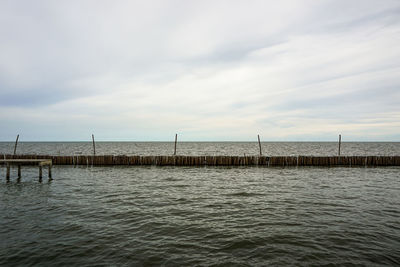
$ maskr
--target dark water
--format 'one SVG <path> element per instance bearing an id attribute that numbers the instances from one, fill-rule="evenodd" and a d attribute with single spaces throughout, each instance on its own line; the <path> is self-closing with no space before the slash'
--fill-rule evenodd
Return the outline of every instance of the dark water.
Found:
<path id="1" fill-rule="evenodd" d="M 18 184 L 14 169 L 10 183 L 5 183 L 3 167 L 0 184 L 0 265 L 71 266 L 159 266 L 233 266 L 237 265 L 248 266 L 286 265 L 319 266 L 326 264 L 383 265 L 393 266 L 400 264 L 400 168 L 391 167 L 385 168 L 226 168 L 219 167 L 197 168 L 173 167 L 69 167 L 55 166 L 53 173 L 55 180 L 49 183 L 45 179 L 41 184 L 37 180 L 37 168 L 24 167 L 22 181 Z"/>
<path id="2" fill-rule="evenodd" d="M 259 155 L 259 144 L 255 142 L 179 142 L 177 146 L 177 154 L 182 155 L 229 155 L 233 156 L 254 155 Z M 324 156 L 338 155 L 338 143 L 334 142 L 262 142 L 262 150 L 264 155 L 277 156 L 305 155 Z M 96 142 L 96 154 L 119 155 L 171 155 L 174 151 L 174 142 Z M 18 154 L 74 155 L 91 155 L 93 152 L 92 142 L 19 142 L 17 149 Z M 350 156 L 354 155 L 361 156 L 367 155 L 386 156 L 400 155 L 400 142 L 343 142 L 341 148 L 341 154 Z M 14 149 L 14 142 L 0 142 L 0 154 L 12 154 Z"/>

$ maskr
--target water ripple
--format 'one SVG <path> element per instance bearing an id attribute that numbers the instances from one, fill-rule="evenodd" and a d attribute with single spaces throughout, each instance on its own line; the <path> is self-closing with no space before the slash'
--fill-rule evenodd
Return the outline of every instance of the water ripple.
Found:
<path id="1" fill-rule="evenodd" d="M 113 168 L 100 167 L 78 168 L 55 166 L 54 171 L 55 180 L 51 183 L 39 183 L 35 180 L 36 168 L 26 168 L 22 182 L 0 183 L 0 265 L 108 265 L 223 266 L 307 265 L 400 265 L 400 168 L 355 169 L 345 168 L 232 168 L 121 167 Z"/>

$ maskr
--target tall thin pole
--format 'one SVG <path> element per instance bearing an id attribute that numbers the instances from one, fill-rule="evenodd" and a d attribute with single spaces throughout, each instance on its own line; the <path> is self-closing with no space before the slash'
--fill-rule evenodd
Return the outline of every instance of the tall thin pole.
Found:
<path id="1" fill-rule="evenodd" d="M 96 153 L 95 146 L 94 134 L 92 134 L 92 138 L 93 148 L 93 155 L 97 154 Z"/>
<path id="2" fill-rule="evenodd" d="M 175 140 L 174 151 L 174 155 L 176 155 L 177 141 L 177 133 L 175 136 Z"/>
<path id="3" fill-rule="evenodd" d="M 19 138 L 19 133 L 16 138 L 16 140 L 14 148 L 14 153 L 12 154 L 16 155 L 16 151 Z"/>
<path id="4" fill-rule="evenodd" d="M 341 134 L 339 134 L 339 139 L 338 150 L 338 154 L 340 157 L 341 147 Z"/>
<path id="5" fill-rule="evenodd" d="M 260 154 L 261 157 L 262 153 L 262 152 L 260 140 L 260 136 L 258 134 L 258 139 Z"/>

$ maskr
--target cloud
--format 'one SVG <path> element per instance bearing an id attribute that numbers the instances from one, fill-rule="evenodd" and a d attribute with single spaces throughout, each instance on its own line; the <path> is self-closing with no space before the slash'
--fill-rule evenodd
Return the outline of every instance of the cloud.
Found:
<path id="1" fill-rule="evenodd" d="M 0 139 L 12 139 L 17 132 L 34 140 L 83 140 L 93 131 L 100 140 L 168 140 L 177 131 L 182 133 L 183 140 L 251 140 L 258 132 L 267 140 L 330 140 L 340 132 L 354 139 L 371 140 L 400 140 L 398 133 L 400 128 L 398 103 L 400 99 L 400 4 L 396 1 L 279 1 L 206 1 L 198 2 L 176 1 L 117 1 L 72 1 L 57 3 L 50 1 L 1 1 L 0 9 L 0 123 L 6 126 L 0 135 Z"/>

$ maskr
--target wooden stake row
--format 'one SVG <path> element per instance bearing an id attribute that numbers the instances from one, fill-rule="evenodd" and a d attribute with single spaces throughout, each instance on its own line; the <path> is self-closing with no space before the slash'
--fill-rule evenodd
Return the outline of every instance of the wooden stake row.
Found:
<path id="1" fill-rule="evenodd" d="M 264 156 L 137 156 L 115 155 L 97 155 L 93 156 L 89 155 L 69 156 L 33 155 L 3 155 L 4 159 L 52 159 L 53 164 L 58 165 L 84 165 L 88 166 L 94 165 L 98 166 L 121 165 L 128 165 L 139 166 L 144 165 L 167 166 L 272 166 L 357 166 L 366 166 L 370 167 L 383 166 L 400 166 L 400 156 L 270 156 L 272 157 Z"/>

